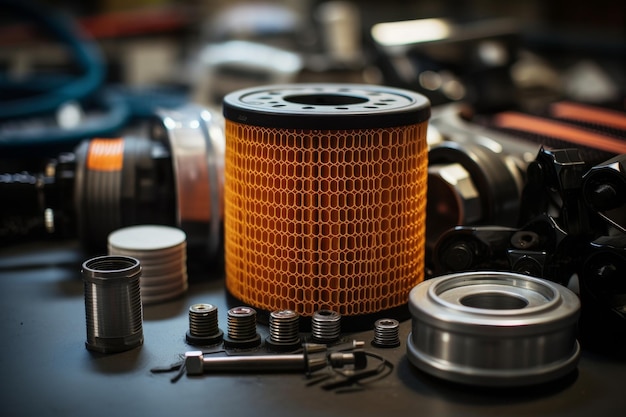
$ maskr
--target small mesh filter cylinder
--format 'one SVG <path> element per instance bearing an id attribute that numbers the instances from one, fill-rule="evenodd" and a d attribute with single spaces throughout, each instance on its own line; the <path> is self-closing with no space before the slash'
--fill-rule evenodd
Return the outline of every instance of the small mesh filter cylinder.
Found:
<path id="1" fill-rule="evenodd" d="M 423 280 L 427 167 L 426 129 L 431 106 L 425 97 L 408 91 L 377 86 L 345 84 L 297 84 L 253 88 L 234 92 L 224 97 L 226 139 L 224 205 L 226 287 L 230 294 L 244 303 L 265 311 L 291 310 L 310 318 L 316 310 L 327 309 L 348 317 L 376 313 L 405 305 L 411 288 Z"/>

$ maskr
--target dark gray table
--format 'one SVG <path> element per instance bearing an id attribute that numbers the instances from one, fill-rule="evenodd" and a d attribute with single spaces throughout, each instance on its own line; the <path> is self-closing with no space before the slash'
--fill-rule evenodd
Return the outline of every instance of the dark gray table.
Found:
<path id="1" fill-rule="evenodd" d="M 123 353 L 106 355 L 91 353 L 84 346 L 86 333 L 83 289 L 79 266 L 85 258 L 75 242 L 21 244 L 0 249 L 0 328 L 2 387 L 0 391 L 0 415 L 5 416 L 122 416 L 343 416 L 543 416 L 617 416 L 626 414 L 626 364 L 584 351 L 577 372 L 561 380 L 533 387 L 510 389 L 483 389 L 447 383 L 422 373 L 410 365 L 405 356 L 406 338 L 410 328 L 409 320 L 401 324 L 402 346 L 390 349 L 375 349 L 369 346 L 373 336 L 373 330 L 344 335 L 348 338 L 366 341 L 369 349 L 385 356 L 395 366 L 390 376 L 347 392 L 324 390 L 317 385 L 308 386 L 306 376 L 299 374 L 226 374 L 183 377 L 176 383 L 170 383 L 170 374 L 153 374 L 150 369 L 174 362 L 187 350 L 194 350 L 184 342 L 188 326 L 188 308 L 192 303 L 205 302 L 217 305 L 220 312 L 220 327 L 225 330 L 227 305 L 221 272 L 209 267 L 191 268 L 189 292 L 180 299 L 145 307 L 143 328 L 145 341 L 142 347 Z"/>

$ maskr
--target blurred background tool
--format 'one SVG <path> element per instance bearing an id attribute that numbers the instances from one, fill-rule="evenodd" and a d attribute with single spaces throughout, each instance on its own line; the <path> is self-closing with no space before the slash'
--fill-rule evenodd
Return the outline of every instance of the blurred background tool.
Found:
<path id="1" fill-rule="evenodd" d="M 202 252 L 209 259 L 214 259 L 221 249 L 223 166 L 223 123 L 220 115 L 190 103 L 180 107 L 160 110 L 148 120 L 141 136 L 87 139 L 81 142 L 73 152 L 65 152 L 47 160 L 42 172 L 21 171 L 17 173 L 0 175 L 0 188 L 5 198 L 16 203 L 4 206 L 0 236 L 4 244 L 35 238 L 56 237 L 79 237 L 86 250 L 95 252 L 106 249 L 108 234 L 123 227 L 141 224 L 151 224 L 177 226 L 186 233 L 190 250 Z"/>

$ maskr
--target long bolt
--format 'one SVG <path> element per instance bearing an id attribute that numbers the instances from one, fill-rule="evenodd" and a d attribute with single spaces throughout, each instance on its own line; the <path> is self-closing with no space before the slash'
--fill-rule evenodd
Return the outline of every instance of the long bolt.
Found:
<path id="1" fill-rule="evenodd" d="M 332 353 L 328 356 L 324 355 L 311 356 L 306 353 L 301 354 L 277 355 L 268 355 L 214 356 L 205 357 L 202 351 L 185 352 L 185 367 L 188 375 L 200 375 L 206 372 L 313 372 L 329 365 L 336 368 L 348 365 L 354 365 L 356 369 L 366 367 L 366 358 L 362 351 L 350 353 Z"/>

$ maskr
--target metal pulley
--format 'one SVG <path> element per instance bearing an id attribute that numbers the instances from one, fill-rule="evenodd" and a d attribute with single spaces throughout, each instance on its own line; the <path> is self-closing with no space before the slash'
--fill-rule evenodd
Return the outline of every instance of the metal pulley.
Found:
<path id="1" fill-rule="evenodd" d="M 580 306 L 579 299 L 573 292 L 558 284 L 538 278 L 514 273 L 486 271 L 452 274 L 430 279 L 415 287 L 410 293 L 409 306 L 412 317 L 412 331 L 408 337 L 407 352 L 410 362 L 421 370 L 441 378 L 462 383 L 487 386 L 518 386 L 540 383 L 566 375 L 576 367 L 580 351 L 575 332 Z"/>

